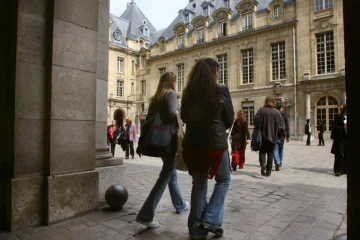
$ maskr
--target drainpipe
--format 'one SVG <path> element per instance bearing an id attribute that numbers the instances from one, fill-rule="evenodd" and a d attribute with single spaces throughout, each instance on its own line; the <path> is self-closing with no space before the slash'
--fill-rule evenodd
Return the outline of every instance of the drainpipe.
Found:
<path id="1" fill-rule="evenodd" d="M 294 118 L 294 138 L 297 139 L 297 103 L 297 93 L 296 89 L 297 81 L 296 62 L 296 48 L 295 31 L 295 26 L 293 26 L 293 50 L 294 66 L 293 64 L 294 70 L 293 68 L 294 76 L 294 111 L 295 111 Z"/>

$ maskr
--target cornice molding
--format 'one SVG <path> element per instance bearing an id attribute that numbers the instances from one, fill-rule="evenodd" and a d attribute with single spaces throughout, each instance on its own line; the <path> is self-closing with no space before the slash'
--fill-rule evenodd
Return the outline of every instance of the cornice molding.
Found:
<path id="1" fill-rule="evenodd" d="M 234 34 L 219 38 L 216 38 L 210 41 L 205 42 L 198 44 L 192 45 L 192 46 L 174 50 L 170 52 L 164 54 L 151 57 L 148 60 L 148 62 L 155 61 L 155 60 L 168 57 L 203 48 L 207 48 L 208 46 L 212 46 L 235 40 L 241 38 L 245 38 L 250 36 L 257 35 L 263 33 L 272 31 L 277 29 L 291 27 L 295 25 L 296 25 L 297 21 L 296 19 L 292 19 L 285 22 L 274 25 L 264 27 L 256 28 L 243 32 L 242 31 L 235 34 Z"/>

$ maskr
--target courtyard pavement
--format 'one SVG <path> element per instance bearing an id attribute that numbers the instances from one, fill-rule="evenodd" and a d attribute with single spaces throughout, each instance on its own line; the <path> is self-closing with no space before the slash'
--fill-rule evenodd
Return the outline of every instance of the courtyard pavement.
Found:
<path id="1" fill-rule="evenodd" d="M 346 175 L 335 177 L 332 170 L 334 157 L 330 152 L 332 141 L 326 141 L 324 146 L 317 146 L 317 140 L 314 140 L 311 146 L 305 146 L 305 142 L 299 141 L 291 141 L 285 144 L 285 149 L 283 166 L 278 173 L 273 171 L 271 177 L 263 177 L 260 173 L 257 153 L 246 150 L 246 161 L 244 169 L 232 172 L 232 180 L 226 200 L 223 226 L 225 233 L 220 239 L 229 240 L 239 240 L 243 239 L 254 240 L 325 240 L 346 232 Z M 172 205 L 169 192 L 166 190 L 158 206 L 155 217 L 160 223 L 160 227 L 156 229 L 147 229 L 143 226 L 135 222 L 136 215 L 150 191 L 158 176 L 162 164 L 160 159 L 145 157 L 124 160 L 127 170 L 127 180 L 126 187 L 129 193 L 129 199 L 121 210 L 114 211 L 107 207 L 103 207 L 97 212 L 49 226 L 37 226 L 10 233 L 0 233 L 0 239 L 55 239 L 59 240 L 72 239 L 109 239 L 125 240 L 129 239 L 150 240 L 185 240 L 189 239 L 187 225 L 188 211 L 180 215 L 176 214 Z M 191 177 L 185 172 L 178 172 L 179 183 L 185 201 L 190 201 L 191 183 Z M 213 190 L 214 180 L 209 180 L 208 196 Z M 124 156 L 124 152 L 117 146 L 116 156 Z M 215 235 L 209 234 L 208 239 L 214 239 Z"/>

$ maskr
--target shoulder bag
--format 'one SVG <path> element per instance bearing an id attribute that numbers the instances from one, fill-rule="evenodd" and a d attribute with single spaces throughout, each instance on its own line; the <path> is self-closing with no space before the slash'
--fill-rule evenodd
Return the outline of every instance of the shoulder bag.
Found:
<path id="1" fill-rule="evenodd" d="M 174 124 L 164 124 L 161 119 L 159 111 L 162 106 L 163 97 L 160 103 L 160 107 L 156 114 L 151 118 L 146 121 L 144 125 L 139 139 L 138 146 L 136 151 L 139 155 L 143 155 L 153 157 L 162 157 L 167 153 L 171 154 L 171 148 L 173 136 L 176 134 L 176 130 Z"/>

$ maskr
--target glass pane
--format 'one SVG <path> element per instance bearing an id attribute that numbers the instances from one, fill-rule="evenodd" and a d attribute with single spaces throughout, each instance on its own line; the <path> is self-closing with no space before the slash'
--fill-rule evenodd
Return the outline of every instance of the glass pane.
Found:
<path id="1" fill-rule="evenodd" d="M 325 96 L 321 98 L 320 98 L 317 103 L 317 106 L 322 106 L 326 105 L 326 97 Z"/>
<path id="2" fill-rule="evenodd" d="M 330 96 L 328 98 L 328 105 L 338 105 L 338 102 L 334 97 Z"/>

